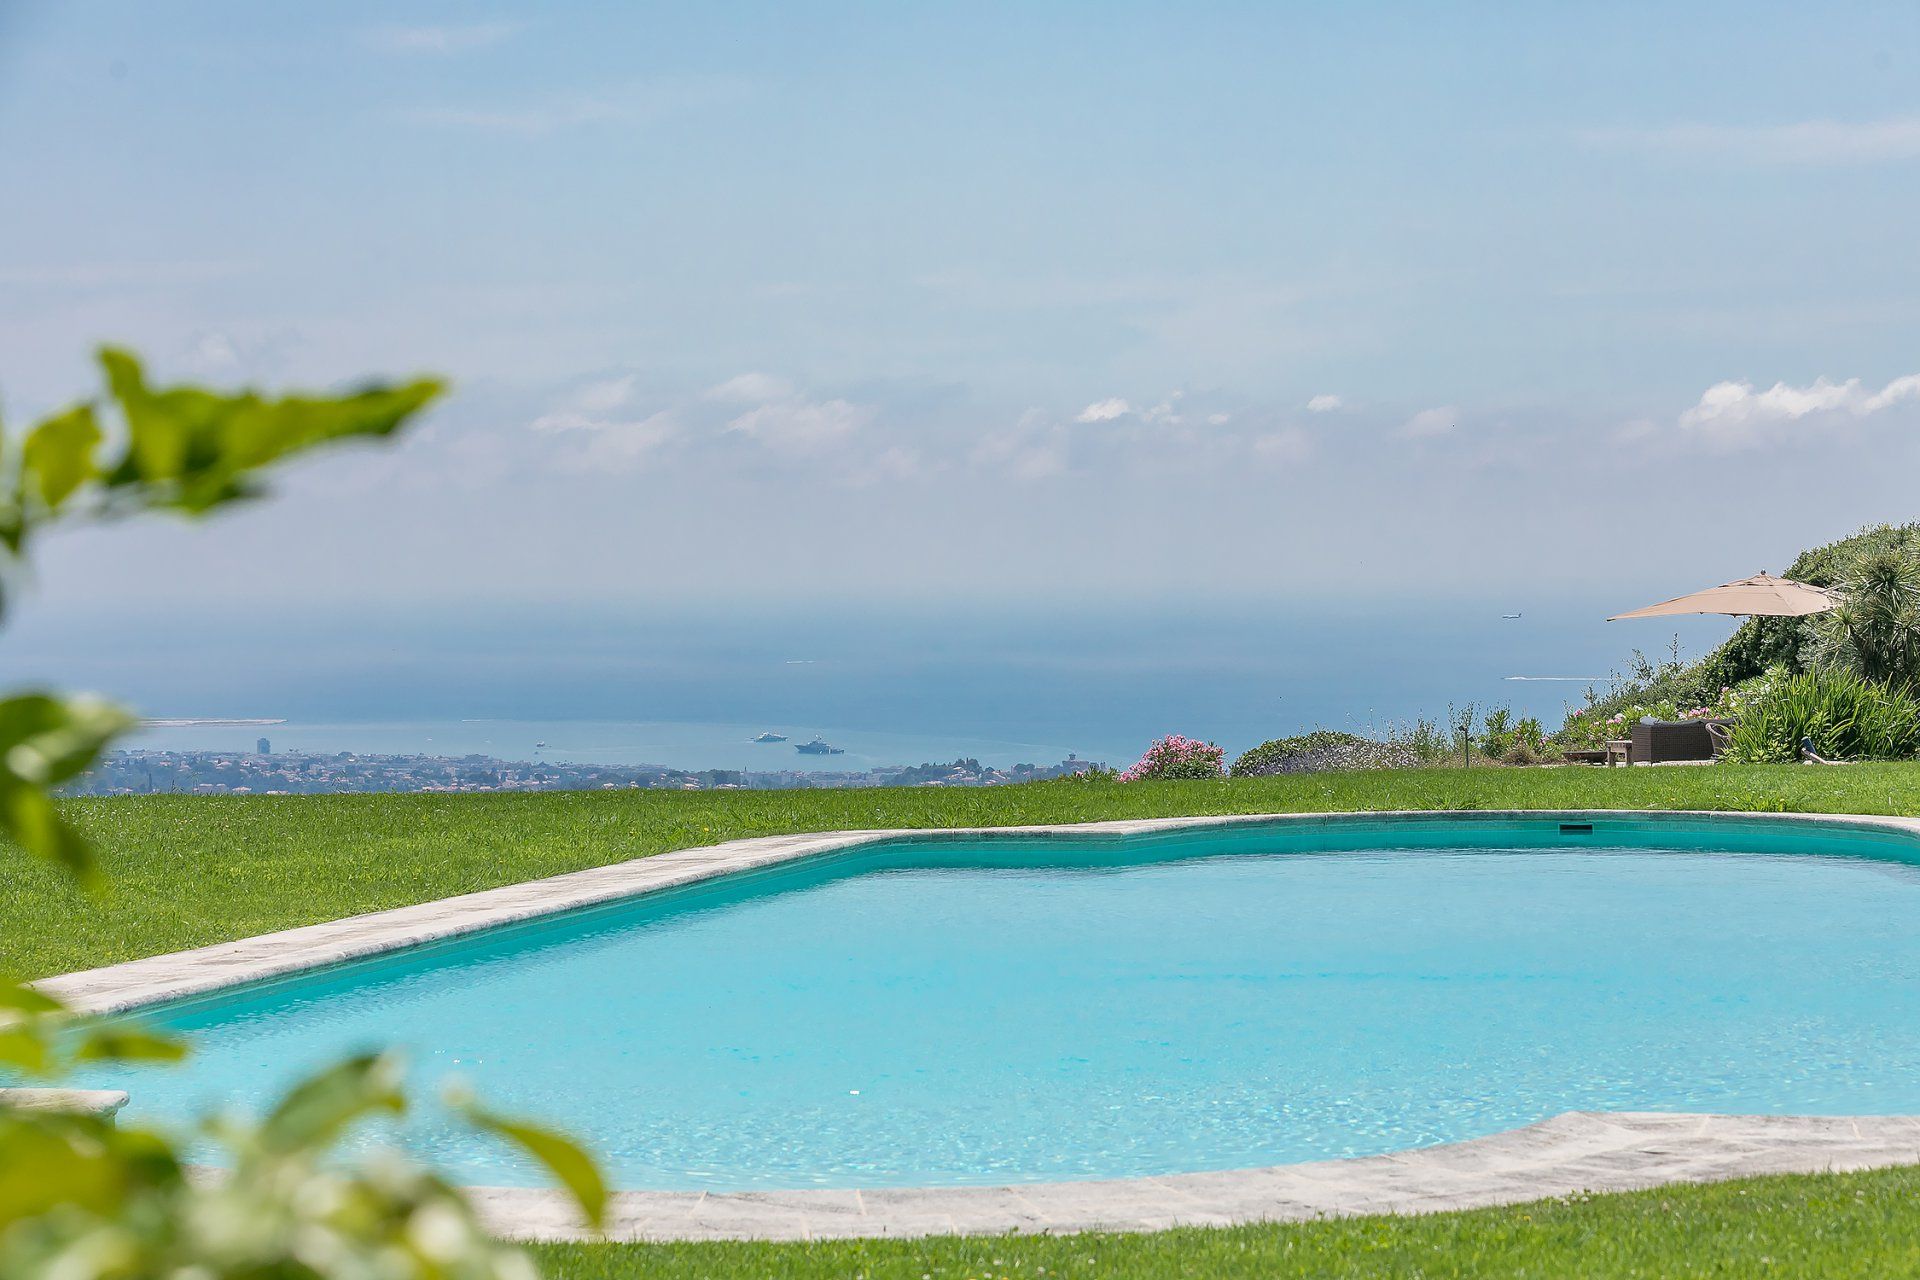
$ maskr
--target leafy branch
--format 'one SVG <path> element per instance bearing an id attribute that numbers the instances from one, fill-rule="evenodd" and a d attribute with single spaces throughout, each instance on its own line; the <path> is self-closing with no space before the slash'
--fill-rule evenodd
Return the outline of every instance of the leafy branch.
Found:
<path id="1" fill-rule="evenodd" d="M 199 1139 L 223 1149 L 230 1174 L 212 1182 L 190 1176 L 178 1135 L 75 1110 L 32 1090 L 0 1087 L 0 1276 L 116 1280 L 150 1277 L 441 1280 L 531 1280 L 533 1265 L 519 1248 L 493 1240 L 459 1187 L 392 1153 L 357 1162 L 340 1159 L 340 1142 L 361 1124 L 408 1111 L 401 1064 L 389 1054 L 349 1058 L 307 1078 L 258 1121 L 227 1115 L 201 1125 Z M 154 510 L 196 517 L 264 493 L 261 472 L 288 457 L 338 440 L 391 436 L 443 391 L 436 379 L 376 385 L 337 395 L 268 396 L 184 386 L 153 388 L 133 355 L 110 347 L 100 351 L 105 393 L 46 417 L 15 441 L 0 431 L 0 620 L 37 534 L 53 524 L 111 520 Z M 85 840 L 59 813 L 53 790 L 90 767 L 110 742 L 135 723 L 129 712 L 97 698 L 30 689 L 0 699 L 0 835 L 93 886 L 102 876 Z M 93 1063 L 172 1063 L 187 1055 L 183 1043 L 121 1020 L 86 1020 L 34 988 L 0 980 L 0 1079 L 58 1082 Z M 568 1190 L 589 1226 L 601 1226 L 609 1195 L 593 1159 L 576 1143 L 541 1126 L 492 1112 L 455 1088 L 445 1101 L 468 1124 L 523 1151 Z"/>
<path id="2" fill-rule="evenodd" d="M 50 526 L 117 519 L 141 512 L 164 511 L 195 517 L 265 493 L 259 473 L 276 462 L 334 441 L 391 436 L 443 392 L 435 379 L 372 385 L 338 395 L 266 396 L 254 391 L 222 392 L 194 386 L 152 387 L 134 355 L 110 346 L 99 351 L 105 393 L 55 412 L 28 429 L 17 445 L 0 433 L 0 622 L 36 535 Z M 0 835 L 96 884 L 97 874 L 85 844 L 61 818 L 50 798 L 51 790 L 87 769 L 114 738 L 136 723 L 131 715 L 101 700 L 33 690 L 0 699 Z"/>

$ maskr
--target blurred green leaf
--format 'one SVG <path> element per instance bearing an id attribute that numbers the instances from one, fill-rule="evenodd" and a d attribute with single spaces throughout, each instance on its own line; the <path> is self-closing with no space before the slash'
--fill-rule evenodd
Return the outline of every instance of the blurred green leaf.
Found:
<path id="1" fill-rule="evenodd" d="M 133 716 L 107 702 L 91 697 L 67 698 L 36 692 L 0 699 L 0 832 L 34 854 L 64 866 L 84 879 L 93 875 L 93 862 L 85 842 L 61 817 L 47 791 L 86 770 L 114 737 L 134 724 Z"/>
<path id="2" fill-rule="evenodd" d="M 91 1028 L 80 1037 L 74 1052 L 75 1060 L 81 1062 L 174 1062 L 182 1060 L 188 1051 L 182 1041 L 137 1027 L 118 1025 Z"/>
<path id="3" fill-rule="evenodd" d="M 444 391 L 441 381 L 425 379 L 398 385 L 376 385 L 334 396 L 295 395 L 271 400 L 249 391 L 225 395 L 194 387 L 151 389 L 136 358 L 123 350 L 107 347 L 99 353 L 109 388 L 127 423 L 130 438 L 126 455 L 105 476 L 109 489 L 137 491 L 142 504 L 198 513 L 260 492 L 249 473 L 287 456 L 336 439 L 388 436 Z"/>
<path id="4" fill-rule="evenodd" d="M 46 1076 L 55 1073 L 58 1061 L 55 1051 L 57 1025 L 64 1015 L 64 1007 L 60 1002 L 29 987 L 7 980 L 0 980 L 0 1063 L 27 1075 Z"/>
<path id="5" fill-rule="evenodd" d="M 0 1111 L 0 1151 L 6 1151 L 8 1159 L 0 1164 L 0 1228 L 63 1205 L 74 1205 L 99 1213 L 110 1209 L 122 1196 L 127 1185 L 105 1126 L 78 1118 Z"/>
<path id="6" fill-rule="evenodd" d="M 35 786 L 8 779 L 0 769 L 0 831 L 28 852 L 64 867 L 85 886 L 96 889 L 100 882 L 90 847 L 71 826 L 62 819 L 49 795 Z"/>
<path id="7" fill-rule="evenodd" d="M 48 510 L 57 509 L 76 489 L 96 475 L 95 451 L 103 437 L 92 404 L 81 404 L 41 422 L 27 436 L 22 447 L 23 479 L 31 484 Z"/>
<path id="8" fill-rule="evenodd" d="M 373 1114 L 403 1114 L 407 1103 L 400 1087 L 402 1073 L 398 1060 L 390 1055 L 364 1054 L 345 1060 L 295 1086 L 261 1125 L 260 1139 L 268 1151 L 279 1152 L 329 1147 L 348 1127 Z"/>
<path id="9" fill-rule="evenodd" d="M 46 1014 L 60 1012 L 64 1007 L 59 1001 L 31 987 L 0 978 L 0 1010 L 29 1014 Z"/>
<path id="10" fill-rule="evenodd" d="M 599 1230 L 604 1224 L 609 1191 L 595 1162 L 580 1145 L 550 1128 L 494 1114 L 467 1095 L 450 1091 L 447 1102 L 478 1128 L 521 1149 L 541 1165 L 573 1196 L 589 1226 Z"/>
<path id="11" fill-rule="evenodd" d="M 91 765 L 108 742 L 137 723 L 134 717 L 119 706 L 91 696 L 65 697 L 36 692 L 0 699 L 0 772 L 39 786 L 55 786 L 78 775 Z"/>
<path id="12" fill-rule="evenodd" d="M 230 1113 L 205 1125 L 204 1136 L 225 1149 L 231 1177 L 188 1181 L 172 1134 L 120 1126 L 102 1115 L 0 1104 L 0 1277 L 59 1277 L 63 1280 L 142 1280 L 147 1277 L 252 1280 L 531 1280 L 533 1264 L 519 1247 L 492 1239 L 458 1188 L 393 1154 L 365 1162 L 339 1158 L 330 1150 L 347 1128 L 370 1116 L 404 1112 L 399 1061 L 369 1054 L 315 1075 L 294 1088 L 263 1122 Z M 259 470 L 288 455 L 337 438 L 388 436 L 440 392 L 437 381 L 371 387 L 341 395 L 273 398 L 190 387 L 151 388 L 132 354 L 108 348 L 100 356 L 110 395 L 127 428 L 116 456 L 101 457 L 108 436 L 96 406 L 82 405 L 40 422 L 16 448 L 0 434 L 0 591 L 40 522 L 168 509 L 195 514 L 260 492 Z M 30 691 L 0 701 L 0 834 L 85 876 L 96 876 L 86 844 L 61 817 L 51 790 L 85 770 L 132 717 L 102 701 Z M 167 1062 L 183 1056 L 184 1045 L 137 1026 L 77 1022 L 58 1000 L 0 979 L 0 1077 L 60 1078 L 86 1062 Z M 598 1219 L 605 1191 L 579 1148 L 542 1129 L 488 1118 L 490 1127 L 554 1169 Z"/>
<path id="13" fill-rule="evenodd" d="M 30 1076 L 45 1076 L 51 1072 L 55 1062 L 50 1039 L 39 1027 L 26 1020 L 0 1020 L 0 1064 Z"/>

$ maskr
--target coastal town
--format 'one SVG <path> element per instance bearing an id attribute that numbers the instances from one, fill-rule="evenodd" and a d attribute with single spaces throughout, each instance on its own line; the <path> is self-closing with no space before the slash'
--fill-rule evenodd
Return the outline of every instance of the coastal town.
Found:
<path id="1" fill-rule="evenodd" d="M 107 753 L 94 768 L 66 788 L 68 795 L 97 796 L 169 793 L 190 794 L 279 795 L 337 793 L 578 791 L 624 789 L 688 790 L 846 788 L 876 786 L 982 787 L 1055 778 L 1106 767 L 1074 756 L 1052 765 L 1022 763 L 1003 770 L 968 757 L 950 762 L 876 767 L 868 770 L 685 770 L 653 765 L 620 766 L 548 761 L 508 761 L 477 754 L 454 757 L 406 754 L 274 752 L 263 738 L 253 751 L 120 750 Z"/>

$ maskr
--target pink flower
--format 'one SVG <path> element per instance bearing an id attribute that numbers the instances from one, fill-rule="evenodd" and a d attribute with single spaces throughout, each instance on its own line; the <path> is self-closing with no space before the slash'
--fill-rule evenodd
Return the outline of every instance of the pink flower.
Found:
<path id="1" fill-rule="evenodd" d="M 1177 734 L 1172 734 L 1153 743 L 1139 761 L 1117 776 L 1123 782 L 1154 778 L 1193 778 L 1216 777 L 1221 774 L 1224 752 L 1222 748 Z"/>

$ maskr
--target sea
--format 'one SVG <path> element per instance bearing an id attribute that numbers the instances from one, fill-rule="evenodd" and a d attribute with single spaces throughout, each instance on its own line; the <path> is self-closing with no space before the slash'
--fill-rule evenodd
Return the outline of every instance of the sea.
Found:
<path id="1" fill-rule="evenodd" d="M 1305 610 L 1163 604 L 1096 608 L 991 607 L 414 611 L 399 607 L 293 615 L 27 619 L 0 643 L 0 663 L 10 678 L 98 690 L 129 704 L 153 722 L 122 744 L 156 749 L 246 751 L 264 736 L 275 751 L 419 754 L 700 769 L 847 770 L 972 758 L 992 767 L 1080 758 L 1124 766 L 1169 732 L 1214 741 L 1234 753 L 1267 739 L 1324 727 L 1370 733 L 1503 705 L 1557 725 L 1566 710 L 1628 669 L 1633 649 L 1694 656 L 1726 636 L 1732 619 L 1607 624 L 1593 601 L 1444 601 L 1423 605 L 1345 602 Z M 809 757 L 795 747 L 818 737 L 843 754 Z M 786 742 L 751 742 L 769 731 Z"/>

